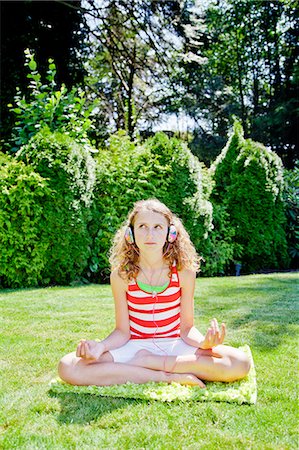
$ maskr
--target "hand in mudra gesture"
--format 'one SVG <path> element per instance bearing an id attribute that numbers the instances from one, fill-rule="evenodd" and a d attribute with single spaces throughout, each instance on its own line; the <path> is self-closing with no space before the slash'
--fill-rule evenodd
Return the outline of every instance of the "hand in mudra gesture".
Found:
<path id="1" fill-rule="evenodd" d="M 98 342 L 93 340 L 89 340 L 81 339 L 79 344 L 78 344 L 76 352 L 76 356 L 79 357 L 86 359 L 93 360 L 97 360 L 104 352 L 105 351 L 104 346 L 101 342 Z"/>
<path id="2" fill-rule="evenodd" d="M 222 344 L 225 338 L 226 332 L 226 327 L 224 323 L 223 322 L 221 326 L 221 330 L 219 329 L 218 320 L 214 318 L 211 322 L 210 326 L 207 331 L 206 335 L 203 342 L 200 347 L 202 349 L 211 349 L 216 346 Z"/>

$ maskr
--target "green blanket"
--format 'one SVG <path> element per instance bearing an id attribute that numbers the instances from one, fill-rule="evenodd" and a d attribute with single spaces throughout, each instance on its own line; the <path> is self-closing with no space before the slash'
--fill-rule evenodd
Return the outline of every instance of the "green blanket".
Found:
<path id="1" fill-rule="evenodd" d="M 165 402 L 178 401 L 217 401 L 234 402 L 240 404 L 246 403 L 255 405 L 257 396 L 256 373 L 250 348 L 248 345 L 239 348 L 245 352 L 250 358 L 252 363 L 250 371 L 247 377 L 238 381 L 229 383 L 217 382 L 206 382 L 207 389 L 202 389 L 196 386 L 186 386 L 175 383 L 170 384 L 149 382 L 145 384 L 139 384 L 127 383 L 123 385 L 103 386 L 75 386 L 65 383 L 58 378 L 53 380 L 50 385 L 50 391 L 54 393 L 64 393 L 68 392 L 79 393 L 87 393 L 100 396 L 130 398 L 152 400 L 157 400 Z"/>

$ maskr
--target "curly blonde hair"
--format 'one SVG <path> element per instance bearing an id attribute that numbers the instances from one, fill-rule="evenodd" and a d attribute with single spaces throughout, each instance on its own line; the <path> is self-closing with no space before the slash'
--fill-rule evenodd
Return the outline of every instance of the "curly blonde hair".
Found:
<path id="1" fill-rule="evenodd" d="M 126 222 L 117 232 L 114 238 L 112 246 L 110 250 L 110 256 L 109 260 L 111 265 L 112 270 L 117 269 L 120 276 L 127 281 L 136 278 L 140 270 L 139 263 L 139 251 L 136 244 L 129 244 L 125 238 L 125 232 L 128 226 L 133 227 L 138 213 L 145 210 L 161 214 L 167 219 L 169 225 L 173 224 L 176 228 L 177 232 L 177 238 L 173 243 L 165 242 L 163 249 L 163 258 L 168 263 L 170 271 L 169 276 L 174 262 L 176 262 L 178 271 L 186 268 L 195 271 L 199 271 L 201 257 L 197 254 L 188 234 L 179 218 L 173 214 L 167 206 L 153 197 L 152 199 L 137 201 L 129 214 Z"/>

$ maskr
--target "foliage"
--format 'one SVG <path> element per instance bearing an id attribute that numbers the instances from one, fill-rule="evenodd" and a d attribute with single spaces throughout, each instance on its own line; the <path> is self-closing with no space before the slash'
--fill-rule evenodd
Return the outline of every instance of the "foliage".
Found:
<path id="1" fill-rule="evenodd" d="M 82 83 L 85 72 L 82 62 L 82 58 L 86 47 L 86 41 L 87 27 L 84 23 L 82 13 L 80 9 L 81 0 L 67 0 L 62 2 L 38 2 L 26 1 L 18 2 L 17 7 L 15 2 L 1 2 L 1 116 L 1 136 L 6 143 L 10 137 L 13 124 L 13 113 L 7 108 L 7 104 L 11 103 L 17 86 L 19 87 L 21 92 L 25 92 L 27 83 L 26 74 L 24 70 L 24 48 L 30 48 L 35 53 L 40 72 L 45 78 L 48 68 L 48 57 L 54 58 L 57 68 L 57 82 L 60 86 L 64 82 L 68 88 Z"/>
<path id="2" fill-rule="evenodd" d="M 288 261 L 285 227 L 286 221 L 282 199 L 283 185 L 283 167 L 280 159 L 274 152 L 267 150 L 264 146 L 249 139 L 245 140 L 242 135 L 242 128 L 240 124 L 236 124 L 232 135 L 227 144 L 211 169 L 215 182 L 211 198 L 212 202 L 224 207 L 228 213 L 228 221 L 234 230 L 234 242 L 238 245 L 234 250 L 234 260 L 240 260 L 246 271 L 256 271 L 268 268 L 278 268 L 287 267 Z"/>
<path id="3" fill-rule="evenodd" d="M 239 260 L 242 247 L 240 244 L 236 243 L 234 239 L 235 235 L 235 230 L 230 221 L 229 214 L 226 207 L 221 204 L 213 203 L 213 229 L 209 234 L 207 239 L 203 241 L 201 254 L 203 258 L 202 273 L 206 276 L 222 276 L 231 272 L 231 264 L 237 254 Z"/>
<path id="4" fill-rule="evenodd" d="M 99 7 L 95 7 L 94 1 L 88 0 L 84 3 L 86 10 L 86 17 L 93 20 L 91 28 L 90 41 L 90 53 L 86 66 L 88 74 L 85 80 L 87 88 L 91 95 L 98 95 L 101 99 L 102 108 L 99 112 L 104 118 L 104 123 L 109 121 L 113 132 L 120 129 L 125 129 L 131 138 L 138 136 L 138 128 L 146 126 L 145 122 L 158 117 L 157 106 L 165 89 L 161 84 L 161 80 L 170 69 L 172 62 L 171 55 L 173 51 L 170 40 L 165 31 L 169 34 L 174 30 L 173 24 L 178 18 L 181 6 L 177 0 L 168 1 L 158 0 L 128 0 L 124 2 L 120 0 L 105 2 Z"/>
<path id="5" fill-rule="evenodd" d="M 203 244 L 202 255 L 204 259 L 203 272 L 206 276 L 223 275 L 230 273 L 230 267 L 235 258 L 239 261 L 243 247 L 235 241 L 235 229 L 230 219 L 230 212 L 228 207 L 223 201 L 227 193 L 227 188 L 230 184 L 231 170 L 232 165 L 238 155 L 244 141 L 242 127 L 237 121 L 235 124 L 235 131 L 221 153 L 218 157 L 218 168 L 216 174 L 213 165 L 210 170 L 210 176 L 212 176 L 213 182 L 211 193 L 211 198 L 213 206 L 213 229 L 208 238 Z"/>
<path id="6" fill-rule="evenodd" d="M 214 182 L 213 197 L 218 203 L 222 203 L 227 194 L 227 191 L 231 183 L 231 175 L 232 167 L 238 156 L 245 142 L 243 130 L 242 126 L 239 121 L 235 121 L 234 125 L 234 129 L 227 143 L 220 154 L 216 159 L 214 164 L 211 167 L 211 173 L 212 173 Z M 214 169 L 217 167 L 217 170 Z"/>
<path id="7" fill-rule="evenodd" d="M 256 0 L 189 1 L 137 0 L 119 0 L 99 2 L 87 1 L 57 2 L 50 6 L 22 2 L 16 12 L 12 2 L 4 2 L 4 37 L 2 47 L 4 66 L 11 69 L 2 73 L 4 83 L 1 95 L 2 105 L 12 101 L 15 85 L 23 92 L 25 87 L 20 48 L 25 46 L 34 50 L 42 75 L 47 71 L 47 60 L 50 55 L 57 63 L 59 86 L 63 81 L 68 87 L 82 80 L 82 73 L 86 73 L 84 88 L 89 100 L 96 98 L 101 99 L 101 107 L 94 111 L 96 126 L 88 132 L 96 142 L 107 140 L 107 133 L 124 128 L 132 138 L 143 131 L 148 131 L 161 120 L 161 113 L 185 115 L 193 119 L 195 130 L 192 151 L 209 165 L 220 152 L 235 115 L 240 117 L 246 136 L 263 143 L 281 157 L 286 167 L 291 168 L 298 157 L 297 122 L 298 112 L 298 15 L 295 1 L 281 1 L 272 2 Z M 4 105 L 3 122 L 7 123 L 8 115 Z M 89 38 L 84 39 L 89 28 Z"/>
<path id="8" fill-rule="evenodd" d="M 112 243 L 112 239 L 116 231 L 124 220 L 131 205 L 137 200 L 142 199 L 143 195 L 143 184 L 144 180 L 141 173 L 137 177 L 136 170 L 136 166 L 139 150 L 126 134 L 125 132 L 120 132 L 110 137 L 109 150 L 101 150 L 96 160 L 96 182 L 94 192 L 94 199 L 91 210 L 92 214 L 92 219 L 89 225 L 89 232 L 92 239 L 92 253 L 89 262 L 89 266 L 86 276 L 93 281 L 107 280 L 110 272 L 109 268 L 108 251 Z"/>
<path id="9" fill-rule="evenodd" d="M 157 133 L 154 138 L 150 138 L 142 145 L 133 143 L 122 131 L 121 132 L 111 137 L 109 149 L 101 152 L 97 162 L 97 183 L 93 208 L 93 219 L 90 225 L 90 230 L 93 240 L 93 252 L 88 276 L 97 281 L 99 275 L 104 280 L 108 275 L 108 252 L 115 232 L 126 218 L 127 214 L 137 200 L 155 197 L 163 202 L 182 219 L 197 249 L 211 227 L 211 217 L 212 209 L 208 199 L 209 184 L 203 167 L 182 142 L 174 138 L 170 139 L 163 133 Z"/>
<path id="10" fill-rule="evenodd" d="M 299 262 L 299 164 L 298 161 L 293 170 L 285 170 L 284 175 L 285 186 L 284 193 L 284 200 L 286 208 L 287 224 L 287 237 L 289 254 L 292 259 L 291 263 L 293 268 L 298 268 Z"/>
<path id="11" fill-rule="evenodd" d="M 15 151 L 23 145 L 41 129 L 46 126 L 52 131 L 59 131 L 75 139 L 79 143 L 89 144 L 87 133 L 93 126 L 90 117 L 91 113 L 96 105 L 92 104 L 86 108 L 86 100 L 84 92 L 74 88 L 69 91 L 63 83 L 57 91 L 55 82 L 56 72 L 56 66 L 53 59 L 49 59 L 49 67 L 46 78 L 47 82 L 43 83 L 41 79 L 41 74 L 38 72 L 34 54 L 27 49 L 25 52 L 26 61 L 25 65 L 31 71 L 27 76 L 30 80 L 28 87 L 29 92 L 29 99 L 22 95 L 20 90 L 17 86 L 17 93 L 14 98 L 15 106 L 11 104 L 8 105 L 16 118 L 15 126 L 13 127 L 12 140 L 15 146 L 12 151 Z"/>
<path id="12" fill-rule="evenodd" d="M 298 58 L 297 46 L 298 26 L 298 15 L 295 3 L 291 1 L 263 2 L 256 0 L 224 0 L 220 2 L 201 2 L 197 0 L 185 1 L 178 29 L 184 40 L 184 53 L 179 52 L 178 57 L 179 66 L 170 73 L 174 88 L 168 111 L 183 110 L 196 120 L 198 131 L 195 132 L 204 138 L 200 151 L 206 150 L 205 160 L 212 160 L 214 153 L 221 150 L 216 141 L 224 138 L 232 123 L 232 115 L 240 117 L 246 136 L 263 143 L 278 153 L 287 167 L 293 167 L 298 149 L 296 118 L 298 117 Z"/>
<path id="13" fill-rule="evenodd" d="M 58 132 L 51 133 L 48 129 L 44 129 L 31 138 L 28 144 L 22 147 L 17 154 L 18 159 L 25 161 L 33 167 L 42 176 L 47 179 L 47 183 L 51 191 L 51 197 L 45 201 L 43 206 L 44 214 L 44 223 L 46 238 L 49 244 L 46 254 L 47 263 L 42 272 L 42 281 L 45 285 L 50 282 L 61 284 L 66 284 L 81 276 L 83 270 L 86 266 L 90 251 L 90 240 L 87 225 L 90 218 L 89 211 L 92 199 L 95 180 L 95 164 L 88 147 L 76 143 L 69 137 Z"/>
<path id="14" fill-rule="evenodd" d="M 210 180 L 203 164 L 198 161 L 183 142 L 175 138 L 169 139 L 164 133 L 157 133 L 154 137 L 148 139 L 144 146 L 150 151 L 145 154 L 144 163 L 151 174 L 152 182 L 155 186 L 160 198 L 175 213 L 181 218 L 189 233 L 192 241 L 197 249 L 200 247 L 202 240 L 206 238 L 208 232 L 211 228 L 212 207 L 208 199 L 211 188 L 210 184 Z"/>
<path id="15" fill-rule="evenodd" d="M 225 141 L 224 137 L 210 133 L 198 128 L 194 130 L 191 142 L 189 143 L 189 147 L 193 154 L 197 156 L 199 160 L 203 162 L 208 168 L 211 164 L 211 162 L 215 160 L 219 153 L 219 149 L 223 148 Z"/>
<path id="16" fill-rule="evenodd" d="M 22 146 L 16 155 L 17 158 L 35 167 L 40 174 L 48 179 L 51 187 L 63 195 L 69 195 L 71 200 L 70 203 L 73 207 L 90 206 L 92 198 L 95 179 L 95 172 L 94 174 L 95 163 L 90 151 L 89 145 L 85 145 L 79 144 L 73 139 L 64 134 L 57 131 L 51 132 L 48 128 L 44 128 L 33 137 L 27 145 Z"/>
<path id="17" fill-rule="evenodd" d="M 0 244 L 1 252 L 0 275 L 0 285 L 11 288 L 37 285 L 41 278 L 41 274 L 47 263 L 47 253 L 50 243 L 46 240 L 44 225 L 45 213 L 43 204 L 51 199 L 51 192 L 45 179 L 35 171 L 31 166 L 27 166 L 23 163 L 1 153 L 0 158 Z"/>

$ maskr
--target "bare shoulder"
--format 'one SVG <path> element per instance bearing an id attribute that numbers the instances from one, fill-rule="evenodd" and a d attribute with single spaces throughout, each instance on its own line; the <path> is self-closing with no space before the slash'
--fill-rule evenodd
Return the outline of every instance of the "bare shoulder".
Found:
<path id="1" fill-rule="evenodd" d="M 194 282 L 196 278 L 196 272 L 190 269 L 184 269 L 178 272 L 181 286 L 191 284 L 189 283 L 194 283 Z"/>
<path id="2" fill-rule="evenodd" d="M 110 276 L 110 280 L 111 286 L 127 289 L 127 283 L 119 274 L 118 270 L 116 269 L 115 269 L 111 272 Z"/>

